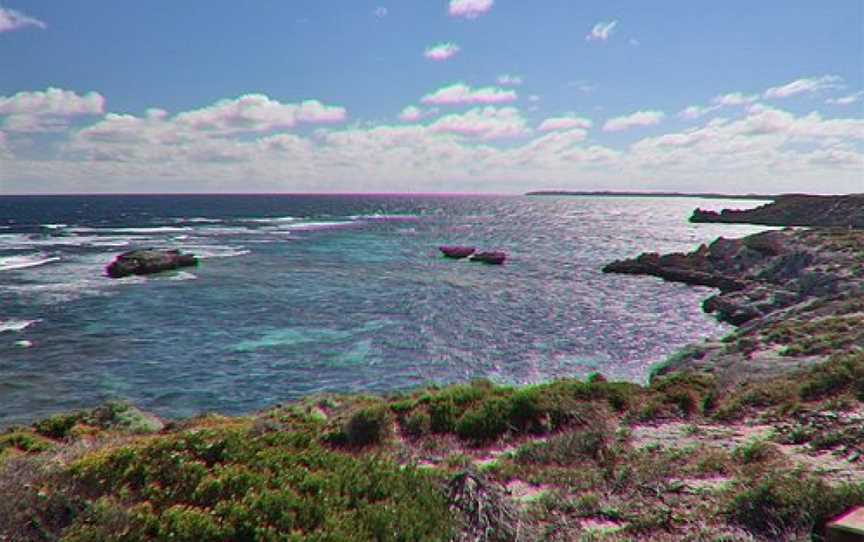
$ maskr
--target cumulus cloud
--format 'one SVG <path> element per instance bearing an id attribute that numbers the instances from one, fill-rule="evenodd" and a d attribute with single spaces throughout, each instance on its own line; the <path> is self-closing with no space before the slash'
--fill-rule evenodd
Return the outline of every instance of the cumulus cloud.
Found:
<path id="1" fill-rule="evenodd" d="M 507 103 L 517 100 L 518 96 L 516 91 L 490 86 L 474 89 L 463 83 L 456 83 L 439 89 L 422 97 L 421 102 L 425 104 L 446 105 L 480 104 L 487 105 Z"/>
<path id="2" fill-rule="evenodd" d="M 482 108 L 474 108 L 462 114 L 451 114 L 440 118 L 428 126 L 432 132 L 442 132 L 451 133 L 483 139 L 493 139 L 517 137 L 527 133 L 526 122 L 517 109 L 512 107 L 499 108 L 489 106 Z"/>
<path id="3" fill-rule="evenodd" d="M 615 148 L 588 143 L 589 121 L 572 113 L 544 119 L 533 132 L 518 110 L 511 106 L 478 106 L 463 113 L 447 115 L 419 123 L 431 113 L 427 106 L 416 104 L 403 110 L 410 124 L 357 123 L 349 126 L 326 124 L 313 131 L 293 132 L 288 124 L 334 118 L 327 105 L 312 101 L 285 105 L 269 98 L 244 102 L 241 97 L 173 115 L 155 107 L 140 115 L 109 113 L 52 139 L 59 144 L 38 151 L 43 155 L 32 159 L 34 149 L 27 147 L 27 157 L 15 157 L 13 152 L 25 148 L 26 139 L 0 128 L 0 153 L 5 167 L 0 168 L 0 191 L 33 191 L 29 186 L 46 186 L 45 191 L 118 191 L 141 188 L 139 180 L 146 177 L 157 183 L 147 189 L 171 191 L 284 191 L 527 190 L 526 179 L 540 179 L 553 185 L 592 188 L 644 188 L 646 182 L 662 178 L 669 189 L 709 190 L 721 183 L 730 191 L 749 191 L 755 184 L 773 192 L 804 191 L 831 179 L 830 190 L 859 192 L 864 161 L 864 118 L 828 118 L 817 112 L 798 114 L 757 103 L 744 104 L 743 115 L 733 120 L 714 118 L 684 130 L 662 132 Z M 294 106 L 293 118 L 284 112 L 286 106 Z M 739 103 L 749 100 L 732 98 L 721 101 Z M 206 110 L 205 119 L 189 117 Z M 51 183 L 31 184 L 48 178 Z"/>
<path id="4" fill-rule="evenodd" d="M 461 49 L 459 46 L 451 42 L 447 42 L 434 45 L 427 48 L 424 53 L 425 58 L 434 61 L 442 61 L 450 59 L 458 53 Z"/>
<path id="5" fill-rule="evenodd" d="M 22 132 L 38 132 L 61 131 L 67 126 L 71 117 L 87 115 L 98 115 L 103 113 L 105 100 L 100 94 L 95 92 L 79 95 L 72 91 L 50 87 L 44 91 L 30 91 L 20 92 L 11 96 L 0 97 L 0 117 L 6 116 L 2 125 L 7 131 Z"/>
<path id="6" fill-rule="evenodd" d="M 382 6 L 377 6 L 373 12 L 373 14 L 378 18 L 383 18 L 387 16 L 388 14 L 388 10 L 387 8 Z"/>
<path id="7" fill-rule="evenodd" d="M 719 106 L 737 106 L 751 104 L 758 100 L 758 95 L 746 95 L 741 92 L 736 92 L 715 96 L 712 100 L 712 104 Z"/>
<path id="8" fill-rule="evenodd" d="M 522 85 L 523 79 L 521 76 L 509 74 L 502 74 L 497 79 L 497 83 L 502 86 L 517 86 Z"/>
<path id="9" fill-rule="evenodd" d="M 840 88 L 843 78 L 833 75 L 826 75 L 820 77 L 802 78 L 791 82 L 784 85 L 770 88 L 765 91 L 763 96 L 768 99 L 772 99 L 785 98 L 801 94 L 808 94 L 830 89 Z"/>
<path id="10" fill-rule="evenodd" d="M 48 26 L 42 21 L 18 11 L 6 8 L 0 7 L 0 33 L 7 32 L 30 26 L 44 29 Z"/>
<path id="11" fill-rule="evenodd" d="M 602 21 L 595 24 L 591 31 L 585 36 L 585 41 L 607 41 L 611 36 L 618 23 L 617 19 L 612 21 L 606 22 Z"/>
<path id="12" fill-rule="evenodd" d="M 316 100 L 309 100 L 294 104 L 283 104 L 262 94 L 247 94 L 234 99 L 223 99 L 205 108 L 181 113 L 176 118 L 176 123 L 200 130 L 225 133 L 238 132 L 262 132 L 295 127 L 297 123 L 331 123 L 344 121 L 347 115 L 345 108 L 325 105 Z"/>
<path id="13" fill-rule="evenodd" d="M 603 127 L 603 131 L 610 132 L 621 131 L 636 127 L 641 127 L 659 124 L 666 115 L 661 111 L 647 110 L 645 111 L 638 111 L 629 115 L 621 116 L 607 120 Z"/>
<path id="14" fill-rule="evenodd" d="M 434 108 L 422 109 L 412 105 L 404 108 L 399 115 L 399 119 L 405 122 L 415 122 L 434 115 L 438 113 L 438 108 Z"/>
<path id="15" fill-rule="evenodd" d="M 864 91 L 860 91 L 849 95 L 837 98 L 830 98 L 826 100 L 826 104 L 837 105 L 850 105 L 859 101 L 864 97 Z"/>
<path id="16" fill-rule="evenodd" d="M 751 104 L 757 101 L 759 97 L 758 95 L 748 95 L 741 92 L 734 92 L 716 96 L 711 101 L 711 106 L 705 106 L 693 105 L 686 108 L 678 113 L 679 117 L 691 120 L 697 119 L 709 113 L 724 107 L 742 106 Z"/>
<path id="17" fill-rule="evenodd" d="M 72 91 L 50 87 L 44 91 L 30 91 L 20 92 L 14 95 L 6 97 L 0 97 L 0 115 L 21 114 L 79 115 L 84 114 L 99 114 L 103 112 L 104 98 L 96 92 L 90 92 L 84 95 L 79 95 Z"/>
<path id="18" fill-rule="evenodd" d="M 593 124 L 591 120 L 573 115 L 569 115 L 567 116 L 548 118 L 542 121 L 538 128 L 540 132 L 563 130 L 567 130 L 576 128 L 581 129 L 589 129 Z"/>
<path id="19" fill-rule="evenodd" d="M 448 12 L 450 16 L 470 19 L 474 19 L 488 12 L 493 6 L 495 0 L 450 0 Z"/>
<path id="20" fill-rule="evenodd" d="M 692 105 L 687 107 L 678 113 L 679 117 L 691 120 L 697 119 L 712 111 L 718 109 L 718 106 L 714 106 L 708 107 L 704 106 Z"/>

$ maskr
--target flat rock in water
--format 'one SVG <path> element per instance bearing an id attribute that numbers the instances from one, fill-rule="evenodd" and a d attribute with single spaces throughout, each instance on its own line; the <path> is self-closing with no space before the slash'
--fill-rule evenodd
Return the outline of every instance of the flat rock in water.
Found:
<path id="1" fill-rule="evenodd" d="M 475 247 L 465 246 L 440 246 L 439 249 L 445 257 L 456 259 L 460 259 L 465 258 L 475 253 L 476 250 Z"/>
<path id="2" fill-rule="evenodd" d="M 470 260 L 490 264 L 499 265 L 503 264 L 507 257 L 506 253 L 499 251 L 485 251 L 474 254 Z"/>
<path id="3" fill-rule="evenodd" d="M 132 275 L 145 275 L 197 265 L 199 260 L 193 254 L 184 254 L 177 250 L 165 250 L 143 249 L 126 252 L 116 257 L 114 261 L 106 267 L 106 275 L 112 278 L 120 278 Z"/>

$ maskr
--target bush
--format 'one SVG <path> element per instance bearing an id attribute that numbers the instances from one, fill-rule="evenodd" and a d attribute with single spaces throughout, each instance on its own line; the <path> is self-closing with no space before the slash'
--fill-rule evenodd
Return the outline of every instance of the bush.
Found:
<path id="1" fill-rule="evenodd" d="M 576 464 L 587 460 L 600 461 L 608 455 L 612 437 L 605 424 L 599 423 L 596 427 L 578 429 L 561 433 L 550 437 L 547 441 L 527 444 L 517 450 L 515 460 L 520 463 L 528 463 L 566 466 Z"/>
<path id="2" fill-rule="evenodd" d="M 346 443 L 352 446 L 363 446 L 380 444 L 386 441 L 392 434 L 392 419 L 388 409 L 382 405 L 377 405 L 359 410 L 350 417 L 343 429 Z"/>
<path id="3" fill-rule="evenodd" d="M 760 479 L 739 482 L 726 511 L 731 521 L 758 535 L 777 540 L 791 533 L 815 532 L 821 529 L 826 521 L 852 506 L 864 503 L 864 485 L 832 487 L 820 479 L 799 471 L 771 472 Z"/>

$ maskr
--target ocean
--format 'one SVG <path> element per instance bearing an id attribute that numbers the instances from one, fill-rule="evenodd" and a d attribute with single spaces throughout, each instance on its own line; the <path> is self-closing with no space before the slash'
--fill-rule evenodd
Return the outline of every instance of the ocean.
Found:
<path id="1" fill-rule="evenodd" d="M 742 225 L 689 224 L 692 208 L 751 207 L 765 202 L 645 197 L 338 195 L 157 196 L 0 196 L 0 427 L 29 422 L 60 411 L 92 407 L 110 399 L 122 399 L 163 417 L 185 417 L 211 411 L 237 415 L 317 392 L 385 392 L 479 378 L 518 385 L 599 372 L 611 379 L 645 382 L 650 367 L 685 345 L 729 330 L 701 311 L 700 303 L 712 290 L 663 282 L 655 278 L 601 274 L 604 263 L 648 251 L 688 251 L 719 236 L 739 237 L 765 228 Z M 200 266 L 163 274 L 114 280 L 104 276 L 104 267 L 123 251 L 144 247 L 177 248 L 200 256 Z M 506 251 L 510 257 L 502 267 L 443 259 L 437 249 L 440 244 L 461 244 Z"/>

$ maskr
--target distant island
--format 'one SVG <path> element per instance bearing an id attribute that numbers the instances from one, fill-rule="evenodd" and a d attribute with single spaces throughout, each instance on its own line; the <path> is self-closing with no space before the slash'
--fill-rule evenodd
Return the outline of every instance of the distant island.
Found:
<path id="1" fill-rule="evenodd" d="M 711 193 L 656 192 L 642 191 L 578 191 L 556 190 L 542 190 L 540 191 L 533 191 L 525 193 L 526 196 L 583 196 L 606 197 L 657 197 L 668 198 L 672 197 L 681 198 L 731 199 L 738 200 L 766 200 L 770 201 L 775 199 L 777 195 L 753 194 L 733 194 Z"/>

